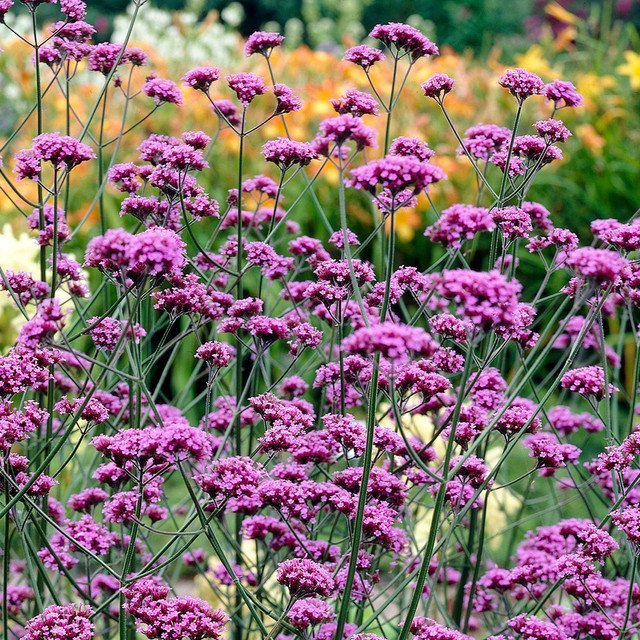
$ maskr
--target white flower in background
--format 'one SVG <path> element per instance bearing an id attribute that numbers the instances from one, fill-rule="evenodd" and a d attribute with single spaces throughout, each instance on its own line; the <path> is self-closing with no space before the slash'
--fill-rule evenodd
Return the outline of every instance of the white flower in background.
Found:
<path id="1" fill-rule="evenodd" d="M 239 27 L 244 19 L 245 15 L 242 5 L 238 2 L 232 2 L 222 10 L 220 14 L 222 19 L 229 25 L 235 28 Z"/>
<path id="2" fill-rule="evenodd" d="M 16 236 L 10 224 L 5 223 L 0 234 L 0 255 L 2 255 L 2 266 L 5 271 L 24 271 L 29 273 L 36 278 L 39 277 L 37 260 L 39 253 L 39 246 L 34 242 L 34 238 L 27 233 L 23 232 Z"/>
<path id="3" fill-rule="evenodd" d="M 39 249 L 33 238 L 28 234 L 23 232 L 16 236 L 10 224 L 5 223 L 0 234 L 0 254 L 2 258 L 2 271 L 25 271 L 35 278 L 39 279 L 39 265 L 38 261 Z M 25 321 L 24 316 L 16 310 L 6 291 L 0 291 L 0 350 L 2 351 L 14 342 L 20 327 Z"/>
<path id="4" fill-rule="evenodd" d="M 30 274 L 36 281 L 41 279 L 39 259 L 40 249 L 33 236 L 25 232 L 16 235 L 10 224 L 5 223 L 0 233 L 0 256 L 2 256 L 2 269 L 4 273 L 8 271 L 17 272 L 21 271 Z M 0 352 L 3 352 L 14 343 L 20 329 L 26 320 L 25 316 L 15 307 L 7 291 L 0 291 Z M 57 293 L 62 295 L 60 302 L 64 311 L 73 312 L 74 306 L 66 286 L 64 284 Z M 35 305 L 27 305 L 26 311 L 31 316 L 35 310 Z M 50 272 L 48 271 L 46 280 L 50 281 Z M 82 274 L 86 280 L 87 274 L 83 269 Z M 70 253 L 71 257 L 75 259 L 74 255 Z"/>
<path id="5" fill-rule="evenodd" d="M 178 65 L 181 69 L 206 64 L 228 66 L 238 56 L 239 46 L 239 36 L 216 19 L 213 12 L 200 21 L 193 11 L 165 11 L 146 5 L 139 12 L 129 41 L 142 47 L 146 45 L 161 57 L 170 65 Z M 121 43 L 125 40 L 130 24 L 134 7 L 130 6 L 126 14 L 116 17 L 114 21 L 114 30 L 112 41 Z M 237 13 L 232 11 L 233 17 L 238 19 Z"/>

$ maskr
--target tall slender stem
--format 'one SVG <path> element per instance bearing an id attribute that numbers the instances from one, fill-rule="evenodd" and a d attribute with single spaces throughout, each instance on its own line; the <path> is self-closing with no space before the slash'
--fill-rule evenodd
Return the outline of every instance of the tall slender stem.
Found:
<path id="1" fill-rule="evenodd" d="M 434 551 L 439 529 L 441 512 L 443 507 L 450 470 L 449 468 L 455 442 L 455 433 L 466 392 L 466 388 L 471 372 L 473 358 L 467 356 L 460 386 L 459 395 L 454 409 L 444 458 L 442 464 L 441 479 L 435 502 L 427 543 L 422 562 L 416 580 L 415 590 L 410 602 L 398 640 L 405 640 L 409 633 L 411 625 L 421 599 L 423 590 L 432 556 Z"/>

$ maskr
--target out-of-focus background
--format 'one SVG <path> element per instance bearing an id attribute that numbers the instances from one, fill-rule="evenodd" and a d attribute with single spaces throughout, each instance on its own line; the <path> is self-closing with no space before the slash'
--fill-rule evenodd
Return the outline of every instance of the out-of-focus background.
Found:
<path id="1" fill-rule="evenodd" d="M 640 136 L 640 0 L 512 0 L 506 9 L 503 0 L 395 0 L 246 0 L 237 3 L 218 0 L 156 0 L 144 4 L 130 42 L 146 49 L 158 74 L 177 80 L 186 69 L 203 64 L 219 65 L 224 71 L 249 70 L 265 74 L 259 60 L 243 60 L 242 38 L 257 29 L 278 30 L 286 35 L 285 47 L 273 57 L 279 81 L 289 83 L 307 103 L 305 109 L 291 118 L 297 137 L 311 139 L 319 120 L 332 114 L 330 100 L 351 85 L 368 90 L 363 74 L 347 63 L 336 64 L 345 48 L 363 40 L 375 22 L 406 21 L 423 30 L 441 47 L 441 57 L 417 66 L 404 93 L 402 113 L 396 124 L 397 134 L 423 136 L 438 152 L 451 181 L 440 192 L 443 204 L 460 200 L 473 177 L 464 160 L 455 156 L 456 145 L 435 106 L 419 94 L 419 83 L 434 72 L 446 72 L 456 78 L 457 88 L 448 99 L 449 108 L 460 130 L 482 120 L 510 126 L 503 116 L 513 107 L 495 81 L 505 66 L 523 66 L 549 80 L 560 78 L 571 80 L 585 97 L 585 107 L 561 113 L 575 136 L 566 146 L 565 160 L 545 173 L 529 196 L 533 199 L 554 187 L 554 201 L 546 204 L 555 212 L 583 225 L 576 230 L 587 230 L 587 221 L 597 217 L 627 217 L 636 210 L 640 160 L 637 152 Z M 30 100 L 30 63 L 19 40 L 2 40 L 0 102 L 0 139 L 7 139 Z M 165 127 L 168 134 L 191 127 L 206 129 L 213 117 L 203 101 L 189 100 L 179 119 L 168 107 L 135 132 L 136 139 Z M 131 10 L 127 0 L 90 1 L 90 18 L 99 30 L 96 39 L 124 39 Z M 424 225 L 424 219 L 408 211 L 399 231 L 406 242 Z M 531 118 L 548 115 L 542 104 L 540 114 L 531 113 Z M 0 210 L 0 217 L 9 213 L 6 202 Z"/>
<path id="2" fill-rule="evenodd" d="M 342 44 L 335 40 L 337 34 L 348 33 L 356 39 L 362 38 L 376 23 L 394 21 L 409 22 L 426 30 L 442 45 L 449 45 L 458 50 L 469 48 L 481 53 L 498 46 L 513 50 L 526 48 L 527 41 L 536 40 L 547 30 L 558 36 L 576 19 L 588 19 L 598 14 L 610 21 L 618 20 L 640 25 L 640 2 L 636 0 L 559 0 L 550 3 L 544 0 L 514 0 L 506 5 L 502 0 L 449 0 L 438 2 L 431 0 L 400 0 L 393 2 L 382 0 L 248 0 L 229 2 L 225 0 L 154 0 L 153 6 L 167 12 L 187 12 L 197 21 L 207 20 L 214 11 L 227 24 L 246 36 L 258 29 L 280 30 L 288 36 L 290 47 L 304 43 L 314 47 L 329 48 Z M 130 0 L 103 0 L 90 4 L 89 17 L 99 30 L 102 37 L 108 37 L 119 14 L 126 12 Z"/>

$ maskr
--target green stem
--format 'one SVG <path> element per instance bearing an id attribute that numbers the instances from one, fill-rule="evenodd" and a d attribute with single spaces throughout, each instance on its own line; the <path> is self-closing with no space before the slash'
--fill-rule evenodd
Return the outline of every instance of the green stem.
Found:
<path id="1" fill-rule="evenodd" d="M 629 579 L 629 588 L 625 611 L 625 617 L 619 635 L 619 640 L 621 640 L 625 637 L 628 623 L 629 622 L 631 607 L 633 600 L 633 592 L 635 584 L 634 582 L 638 561 L 638 557 L 634 549 L 633 556 Z"/>
<path id="2" fill-rule="evenodd" d="M 378 395 L 378 386 L 381 353 L 377 352 L 374 357 L 372 375 L 369 387 L 369 400 L 367 413 L 366 440 L 362 470 L 362 476 L 358 498 L 356 516 L 352 531 L 351 547 L 346 579 L 338 616 L 336 632 L 336 638 L 341 638 L 346 624 L 351 603 L 351 594 L 355 578 L 356 568 L 362 535 L 362 529 L 367 497 L 368 484 L 373 461 L 373 442 L 376 423 L 376 414 Z M 386 314 L 389 302 L 391 276 L 393 272 L 394 249 L 395 245 L 394 239 L 393 212 L 391 212 L 391 238 L 386 268 L 386 279 L 384 299 L 381 315 L 383 322 Z"/>
<path id="3" fill-rule="evenodd" d="M 246 108 L 243 108 L 239 141 L 238 178 L 237 211 L 237 255 L 236 266 L 237 272 L 236 293 L 237 299 L 241 299 L 243 295 L 243 283 L 241 275 L 242 267 L 242 237 L 243 233 L 242 204 L 243 158 L 244 149 Z M 235 340 L 236 354 L 235 385 L 236 407 L 235 430 L 235 445 L 236 455 L 242 455 L 242 441 L 240 404 L 242 401 L 244 385 L 243 356 L 243 344 L 240 338 Z M 241 530 L 242 522 L 242 515 L 238 513 L 234 520 L 236 548 L 236 564 L 241 564 L 240 549 L 242 538 Z M 242 640 L 242 626 L 237 622 L 233 629 L 233 636 L 235 640 Z M 236 587 L 235 596 L 235 609 L 239 612 L 242 605 L 242 595 Z"/>
<path id="4" fill-rule="evenodd" d="M 435 547 L 439 526 L 439 522 L 445 497 L 447 483 L 450 472 L 449 468 L 455 441 L 455 433 L 465 395 L 466 386 L 470 376 L 473 359 L 467 356 L 460 386 L 459 396 L 454 409 L 447 446 L 442 466 L 442 479 L 436 498 L 428 539 L 421 566 L 417 577 L 414 591 L 398 640 L 405 640 L 409 634 L 411 625 L 421 599 L 424 586 L 426 580 L 431 559 Z"/>
<path id="5" fill-rule="evenodd" d="M 10 540 L 10 524 L 11 518 L 9 513 L 4 519 L 3 568 L 3 604 L 2 609 L 4 638 L 9 638 L 8 597 L 9 575 L 9 568 L 11 555 Z M 5 481 L 5 501 L 8 502 L 9 496 L 9 483 Z"/>

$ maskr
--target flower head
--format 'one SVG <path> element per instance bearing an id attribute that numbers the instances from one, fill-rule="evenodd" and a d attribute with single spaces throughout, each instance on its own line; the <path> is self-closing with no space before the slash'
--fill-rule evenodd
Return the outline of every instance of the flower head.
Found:
<path id="1" fill-rule="evenodd" d="M 212 84 L 217 81 L 220 75 L 220 71 L 218 68 L 210 66 L 205 66 L 192 69 L 183 76 L 183 83 L 187 86 L 200 91 L 207 92 Z"/>
<path id="2" fill-rule="evenodd" d="M 304 559 L 289 559 L 279 564 L 277 572 L 277 581 L 287 586 L 292 594 L 299 595 L 308 595 L 317 594 L 325 596 L 331 595 L 335 588 L 335 583 L 329 571 L 320 564 L 310 560 Z"/>
<path id="3" fill-rule="evenodd" d="M 407 156 L 389 155 L 381 159 L 375 160 L 353 170 L 347 184 L 357 189 L 365 190 L 374 193 L 377 187 L 388 189 L 392 195 L 397 195 L 407 188 L 415 193 L 426 189 L 430 185 L 446 178 L 446 174 L 438 167 L 427 162 L 423 162 L 414 156 Z"/>
<path id="4" fill-rule="evenodd" d="M 575 87 L 572 83 L 567 81 L 556 80 L 545 85 L 543 89 L 543 93 L 548 100 L 554 102 L 556 108 L 569 107 L 577 107 L 583 105 L 583 99 L 580 93 L 578 93 Z"/>
<path id="5" fill-rule="evenodd" d="M 365 115 L 378 115 L 378 103 L 370 94 L 353 89 L 348 89 L 345 93 L 343 97 L 336 99 L 332 99 L 331 103 L 335 110 L 339 114 L 349 114 L 358 117 Z"/>
<path id="6" fill-rule="evenodd" d="M 227 82 L 229 86 L 236 94 L 243 106 L 246 107 L 252 102 L 255 97 L 262 95 L 267 91 L 267 87 L 260 76 L 250 73 L 238 73 L 227 76 Z"/>
<path id="7" fill-rule="evenodd" d="M 499 85 L 505 88 L 521 102 L 530 96 L 543 93 L 544 88 L 544 84 L 540 77 L 521 68 L 506 70 L 499 80 Z"/>
<path id="8" fill-rule="evenodd" d="M 91 621 L 92 609 L 85 605 L 77 606 L 73 604 L 65 605 L 52 605 L 43 610 L 42 613 L 28 621 L 25 628 L 25 634 L 22 636 L 23 640 L 50 640 L 54 638 L 64 640 L 91 640 L 93 636 L 94 625 Z"/>
<path id="9" fill-rule="evenodd" d="M 605 386 L 605 372 L 602 367 L 595 365 L 573 369 L 565 373 L 561 379 L 561 386 L 567 390 L 579 393 L 585 396 L 593 396 L 597 401 L 618 391 L 614 385 L 608 383 L 608 387 Z"/>
<path id="10" fill-rule="evenodd" d="M 385 55 L 381 50 L 365 45 L 359 45 L 351 48 L 346 51 L 343 58 L 346 61 L 351 62 L 363 68 L 366 73 L 375 64 L 380 61 L 385 59 Z"/>
<path id="11" fill-rule="evenodd" d="M 454 80 L 445 74 L 436 74 L 432 76 L 425 82 L 421 86 L 425 96 L 440 100 L 453 89 L 454 84 Z"/>
<path id="12" fill-rule="evenodd" d="M 198 348 L 196 352 L 195 357 L 205 362 L 210 365 L 217 367 L 224 367 L 229 365 L 232 359 L 235 354 L 235 350 L 232 346 L 222 342 L 212 341 L 205 343 Z"/>
<path id="13" fill-rule="evenodd" d="M 159 78 L 151 78 L 142 86 L 142 92 L 149 97 L 153 98 L 156 104 L 169 103 L 181 105 L 183 101 L 182 93 L 176 84 L 170 80 Z"/>
<path id="14" fill-rule="evenodd" d="M 249 36 L 245 44 L 244 51 L 246 56 L 250 56 L 257 53 L 268 57 L 272 54 L 273 49 L 281 45 L 285 39 L 285 37 L 275 32 L 256 31 Z"/>
<path id="15" fill-rule="evenodd" d="M 283 114 L 300 110 L 302 107 L 302 100 L 295 94 L 291 88 L 284 84 L 280 83 L 276 83 L 273 87 L 273 93 L 276 98 L 277 103 L 276 108 L 276 113 Z"/>
<path id="16" fill-rule="evenodd" d="M 413 62 L 423 56 L 436 55 L 439 53 L 438 47 L 425 36 L 417 29 L 407 24 L 391 22 L 383 25 L 376 25 L 370 33 L 369 37 L 378 39 L 391 49 L 395 50 L 396 54 L 406 54 L 410 56 Z"/>
<path id="17" fill-rule="evenodd" d="M 267 142 L 262 146 L 262 154 L 266 160 L 275 163 L 283 172 L 295 165 L 305 166 L 311 162 L 316 156 L 313 146 L 309 143 L 295 141 L 288 138 L 281 137 Z"/>

